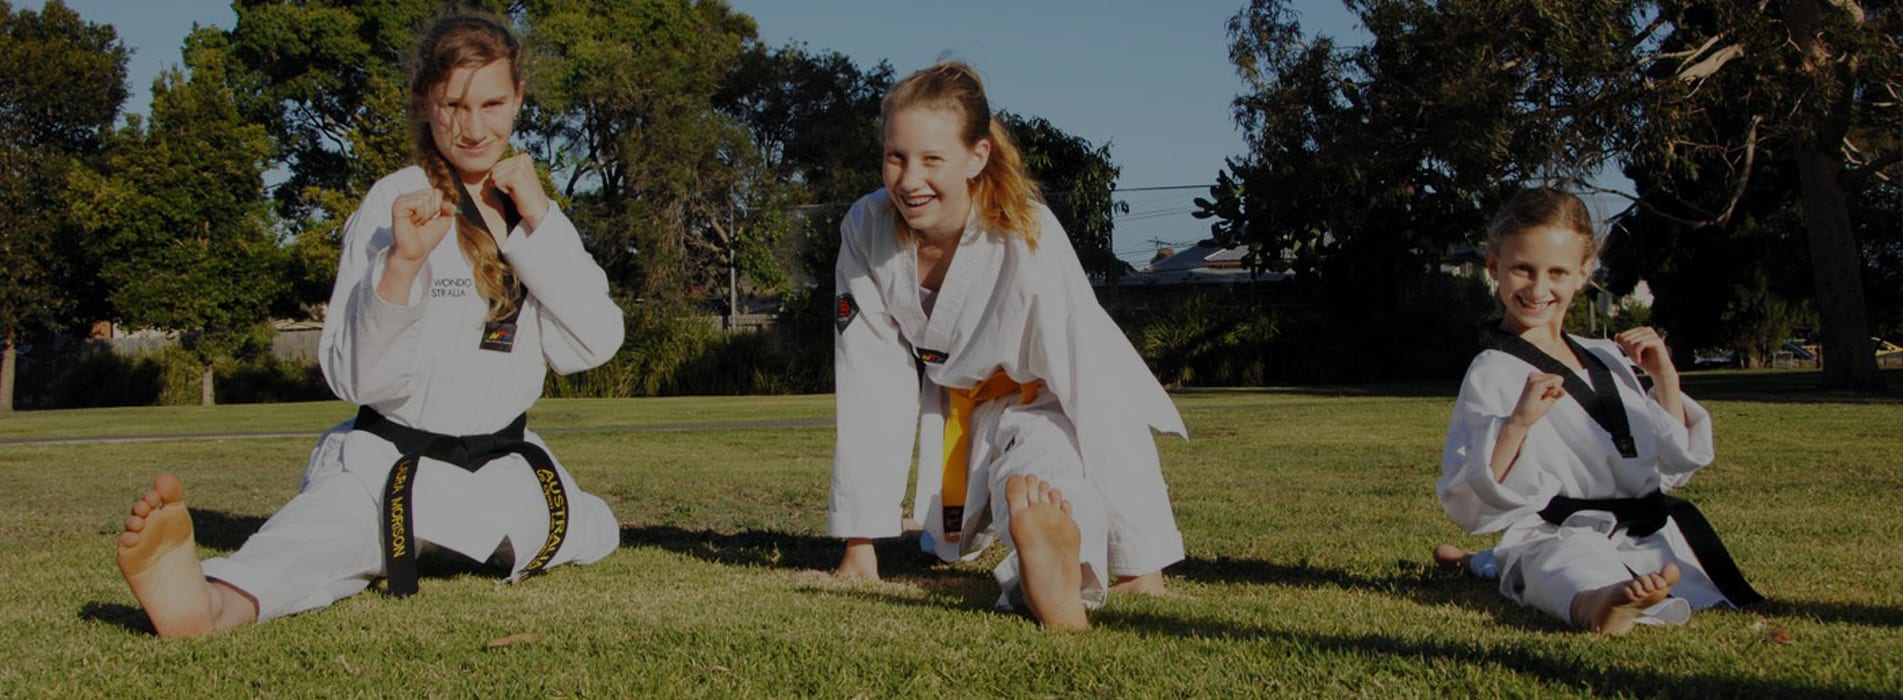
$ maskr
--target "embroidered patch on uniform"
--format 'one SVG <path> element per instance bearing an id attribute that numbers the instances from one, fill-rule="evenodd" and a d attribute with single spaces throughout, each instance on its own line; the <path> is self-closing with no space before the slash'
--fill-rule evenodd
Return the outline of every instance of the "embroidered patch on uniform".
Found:
<path id="1" fill-rule="evenodd" d="M 835 306 L 835 322 L 838 332 L 843 332 L 859 314 L 859 308 L 851 294 L 841 294 L 836 297 Z"/>
<path id="2" fill-rule="evenodd" d="M 949 356 L 943 351 L 932 350 L 923 348 L 916 348 L 916 354 L 918 359 L 924 363 L 942 364 Z"/>
<path id="3" fill-rule="evenodd" d="M 516 336 L 517 324 L 511 319 L 489 322 L 485 324 L 483 337 L 479 345 L 479 349 L 502 352 L 511 352 Z"/>

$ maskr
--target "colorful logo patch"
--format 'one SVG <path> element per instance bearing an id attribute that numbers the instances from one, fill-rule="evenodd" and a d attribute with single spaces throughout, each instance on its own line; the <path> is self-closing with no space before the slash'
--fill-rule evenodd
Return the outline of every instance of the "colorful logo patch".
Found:
<path id="1" fill-rule="evenodd" d="M 835 304 L 835 322 L 837 331 L 842 333 L 859 314 L 859 308 L 851 294 L 841 294 L 836 297 Z"/>
<path id="2" fill-rule="evenodd" d="M 916 355 L 919 360 L 926 363 L 941 364 L 949 357 L 946 352 L 921 348 L 916 348 Z"/>

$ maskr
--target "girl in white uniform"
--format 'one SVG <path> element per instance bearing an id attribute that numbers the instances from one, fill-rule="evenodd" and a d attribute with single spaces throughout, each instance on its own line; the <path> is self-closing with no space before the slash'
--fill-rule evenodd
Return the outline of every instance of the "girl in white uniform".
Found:
<path id="1" fill-rule="evenodd" d="M 335 393 L 362 407 L 357 418 L 326 432 L 313 451 L 300 493 L 230 557 L 198 562 L 179 479 L 164 473 L 134 507 L 119 540 L 119 566 L 161 637 L 201 635 L 328 605 L 387 575 L 393 595 L 415 591 L 415 555 L 419 544 L 434 544 L 478 560 L 498 559 L 510 565 L 511 581 L 561 563 L 593 563 L 618 546 L 618 523 L 602 499 L 581 491 L 522 420 L 539 394 L 547 367 L 567 374 L 607 361 L 622 343 L 623 317 L 609 297 L 605 276 L 584 250 L 574 227 L 544 193 L 533 162 L 525 154 L 504 158 L 523 92 L 518 39 L 493 16 L 459 15 L 438 20 L 421 41 L 410 85 L 418 164 L 379 180 L 344 227 L 339 271 L 321 341 L 320 363 Z"/>
<path id="2" fill-rule="evenodd" d="M 1501 533 L 1494 551 L 1500 590 L 1510 598 L 1596 632 L 1619 636 L 1639 624 L 1684 624 L 1693 609 L 1723 604 L 1744 605 L 1761 599 L 1741 575 L 1708 523 L 1690 504 L 1665 495 L 1714 459 L 1710 413 L 1680 391 L 1679 377 L 1660 335 L 1649 328 L 1632 329 L 1608 341 L 1566 335 L 1561 326 L 1574 294 L 1586 284 L 1593 266 L 1594 242 L 1589 212 L 1574 195 L 1538 188 L 1519 193 L 1494 220 L 1488 232 L 1487 264 L 1505 315 L 1465 375 L 1446 438 L 1437 490 L 1444 508 L 1457 524 L 1474 534 Z M 1636 362 L 1653 380 L 1648 393 L 1628 365 Z M 1465 553 L 1450 547 L 1436 558 L 1459 563 Z"/>
<path id="3" fill-rule="evenodd" d="M 998 535 L 1013 552 L 997 569 L 1004 607 L 1021 602 L 1047 627 L 1080 628 L 1110 587 L 1161 593 L 1161 569 L 1184 556 L 1150 430 L 1186 433 L 1171 401 L 1095 298 L 1073 248 L 1026 176 L 1019 151 L 991 112 L 975 70 L 954 61 L 920 71 L 898 83 L 884 99 L 884 188 L 856 202 L 842 223 L 836 302 L 837 437 L 827 531 L 849 542 L 836 576 L 867 579 L 879 577 L 872 539 L 900 535 L 902 498 L 915 444 L 920 458 L 913 517 L 924 525 L 924 545 L 946 561 L 975 557 Z"/>

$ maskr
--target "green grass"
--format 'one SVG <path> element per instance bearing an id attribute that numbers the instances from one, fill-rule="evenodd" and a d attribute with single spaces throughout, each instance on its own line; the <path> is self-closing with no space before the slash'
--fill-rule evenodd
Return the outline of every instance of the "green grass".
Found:
<path id="1" fill-rule="evenodd" d="M 1803 374 L 1722 373 L 1687 380 L 1716 415 L 1720 459 L 1684 492 L 1706 511 L 1769 604 L 1751 612 L 1700 611 L 1686 629 L 1642 629 L 1618 641 L 1577 633 L 1502 599 L 1490 584 L 1433 573 L 1425 562 L 1434 542 L 1488 543 L 1462 534 L 1442 515 L 1431 491 L 1451 400 L 1448 385 L 1193 391 L 1176 395 L 1195 439 L 1159 441 L 1191 559 L 1170 569 L 1183 600 L 1113 598 L 1088 634 L 1044 634 L 1026 619 L 989 610 L 997 591 L 985 565 L 936 565 L 896 541 L 881 549 L 888 583 L 854 586 L 796 581 L 798 571 L 835 564 L 840 546 L 822 535 L 832 435 L 830 397 L 543 401 L 532 418 L 548 439 L 585 486 L 608 500 L 623 523 L 623 549 L 595 566 L 563 568 L 515 587 L 451 561 L 426 562 L 422 594 L 402 601 L 367 593 L 322 610 L 200 641 L 154 639 L 114 567 L 112 541 L 128 503 L 160 469 L 185 478 L 205 555 L 231 551 L 296 489 L 309 438 L 0 446 L 0 490 L 19 501 L 0 520 L 0 695 L 11 696 L 632 696 L 1344 696 L 1891 696 L 1903 693 L 1903 401 L 1813 395 Z M 350 414 L 347 405 L 326 404 L 77 411 L 0 417 L 0 438 L 310 431 Z M 724 422 L 799 422 L 795 427 L 730 431 L 615 429 Z M 538 642 L 485 651 L 485 641 L 528 631 Z M 1774 644 L 1779 627 L 1795 641 Z"/>

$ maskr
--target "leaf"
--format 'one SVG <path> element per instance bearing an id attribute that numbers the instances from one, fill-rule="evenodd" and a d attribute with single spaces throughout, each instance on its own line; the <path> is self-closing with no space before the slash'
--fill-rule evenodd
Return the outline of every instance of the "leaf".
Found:
<path id="1" fill-rule="evenodd" d="M 484 647 L 491 650 L 522 644 L 533 644 L 541 641 L 543 636 L 532 632 L 525 632 L 490 640 Z"/>

